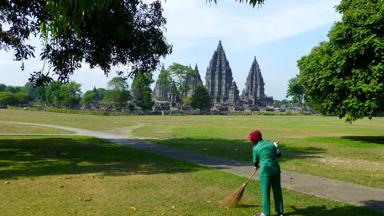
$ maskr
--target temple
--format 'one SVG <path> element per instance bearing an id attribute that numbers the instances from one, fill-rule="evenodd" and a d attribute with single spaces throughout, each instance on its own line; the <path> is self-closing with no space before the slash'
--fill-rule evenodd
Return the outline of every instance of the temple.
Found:
<path id="1" fill-rule="evenodd" d="M 265 83 L 264 83 L 260 68 L 255 56 L 252 64 L 245 84 L 245 88 L 242 93 L 241 98 L 242 101 L 244 106 L 252 110 L 257 108 L 260 107 L 264 107 L 273 103 L 273 99 L 272 97 L 268 97 L 265 95 L 264 88 Z"/>
<path id="2" fill-rule="evenodd" d="M 225 111 L 242 111 L 244 110 L 255 111 L 267 106 L 272 105 L 274 99 L 265 95 L 264 88 L 265 85 L 259 65 L 255 57 L 251 66 L 247 79 L 245 83 L 245 87 L 240 97 L 238 88 L 236 82 L 233 80 L 232 71 L 228 61 L 223 47 L 221 41 L 219 41 L 217 48 L 214 52 L 207 68 L 205 79 L 205 85 L 211 97 L 213 106 L 211 110 Z M 167 106 L 176 108 L 181 106 L 181 99 L 185 97 L 191 97 L 197 85 L 202 84 L 202 83 L 197 64 L 193 70 L 189 65 L 191 73 L 187 75 L 186 79 L 187 91 L 182 94 L 184 95 L 177 95 L 175 89 L 176 87 L 174 83 L 170 85 L 163 75 L 165 71 L 164 67 L 163 67 L 157 80 L 153 92 L 153 98 L 155 102 L 155 110 L 162 109 Z M 167 108 L 164 110 L 168 110 L 171 108 Z"/>

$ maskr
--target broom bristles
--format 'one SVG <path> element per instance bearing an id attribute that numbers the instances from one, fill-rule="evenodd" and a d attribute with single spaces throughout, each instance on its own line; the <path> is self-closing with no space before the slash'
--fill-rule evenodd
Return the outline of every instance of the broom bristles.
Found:
<path id="1" fill-rule="evenodd" d="M 238 188 L 233 192 L 227 196 L 224 200 L 220 202 L 223 206 L 229 208 L 236 207 L 239 203 L 242 197 L 245 190 L 245 188 L 248 183 L 256 173 L 258 169 L 259 168 L 255 169 L 251 176 L 249 177 L 247 181 L 246 181 Z"/>
<path id="2" fill-rule="evenodd" d="M 243 195 L 246 185 L 245 183 L 242 185 L 230 194 L 222 201 L 221 202 L 224 207 L 233 208 L 231 207 L 236 207 L 240 201 Z"/>

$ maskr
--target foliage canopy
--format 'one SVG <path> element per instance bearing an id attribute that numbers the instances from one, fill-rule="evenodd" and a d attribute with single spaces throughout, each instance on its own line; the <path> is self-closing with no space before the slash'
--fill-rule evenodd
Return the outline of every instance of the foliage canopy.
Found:
<path id="1" fill-rule="evenodd" d="M 106 93 L 106 100 L 111 103 L 115 105 L 115 107 L 119 109 L 123 109 L 126 105 L 129 100 L 131 100 L 132 97 L 130 93 L 128 84 L 124 78 L 119 76 L 114 78 L 108 82 L 108 90 Z"/>
<path id="2" fill-rule="evenodd" d="M 170 66 L 169 66 L 167 70 L 162 74 L 162 78 L 164 78 L 164 80 L 172 80 L 172 82 L 168 84 L 171 86 L 167 88 L 172 89 L 171 85 L 174 83 L 176 86 L 178 93 L 179 94 L 183 97 L 185 97 L 186 96 L 188 91 L 190 90 L 188 84 L 188 77 L 192 76 L 195 72 L 190 66 L 186 66 L 178 63 L 174 63 Z"/>
<path id="3" fill-rule="evenodd" d="M 154 102 L 152 99 L 152 91 L 150 86 L 153 81 L 152 76 L 152 74 L 147 72 L 148 73 L 144 73 L 136 74 L 133 80 L 132 85 L 132 92 L 136 105 L 142 109 L 143 111 L 147 111 L 151 110 L 154 104 Z"/>
<path id="4" fill-rule="evenodd" d="M 287 97 L 291 96 L 293 102 L 298 103 L 301 105 L 303 104 L 304 100 L 304 88 L 301 81 L 299 76 L 297 76 L 295 77 L 290 79 L 288 84 Z"/>
<path id="5" fill-rule="evenodd" d="M 44 67 L 39 71 L 33 71 L 30 81 L 37 85 L 43 85 L 53 81 L 52 76 L 56 75 L 59 82 L 68 82 L 71 74 L 80 67 L 82 62 L 88 63 L 92 67 L 99 67 L 107 74 L 111 71 L 111 66 L 122 65 L 127 66 L 128 76 L 145 71 L 153 71 L 159 63 L 160 59 L 171 52 L 171 46 L 167 43 L 163 33 L 165 29 L 166 20 L 162 14 L 162 7 L 159 0 L 148 3 L 138 0 L 74 0 L 70 1 L 58 0 L 43 0 L 21 1 L 1 0 L 0 5 L 0 49 L 14 49 L 15 60 L 23 62 L 20 68 L 24 69 L 24 60 L 35 56 L 35 47 L 28 42 L 31 36 L 40 37 L 44 49 L 40 52 L 40 58 L 49 65 L 48 70 Z M 265 0 L 235 0 L 241 3 L 247 3 L 253 6 L 264 4 Z M 217 4 L 218 0 L 206 0 Z M 120 71 L 120 75 L 125 73 Z"/>
<path id="6" fill-rule="evenodd" d="M 300 69 L 300 74 L 306 93 L 323 114 L 337 114 L 340 118 L 344 118 L 348 121 L 352 121 L 360 118 L 367 117 L 371 118 L 384 110 L 384 1 L 370 0 L 343 0 L 337 7 L 337 11 L 343 15 L 341 21 L 337 22 L 332 28 L 329 33 L 329 41 L 323 42 L 313 49 L 309 55 L 303 57 L 297 62 Z"/>
<path id="7" fill-rule="evenodd" d="M 190 104 L 192 108 L 201 110 L 200 111 L 200 112 L 207 111 L 212 107 L 212 102 L 207 89 L 202 85 L 198 85 L 195 90 L 191 97 L 191 102 Z"/>
<path id="8" fill-rule="evenodd" d="M 0 2 L 0 49 L 13 49 L 16 60 L 22 61 L 35 56 L 35 47 L 27 43 L 31 36 L 37 36 L 41 38 L 43 49 L 40 54 L 41 60 L 49 64 L 50 68 L 32 73 L 31 81 L 39 85 L 52 81 L 51 76 L 55 74 L 60 82 L 67 82 L 70 76 L 76 69 L 80 68 L 83 61 L 94 67 L 100 67 L 106 74 L 110 72 L 111 66 L 124 65 L 128 67 L 129 76 L 140 71 L 152 71 L 157 65 L 160 58 L 171 52 L 171 47 L 166 41 L 163 33 L 166 20 L 162 15 L 162 9 L 160 1 L 155 1 L 149 4 L 136 0 L 105 0 L 101 1 L 85 0 L 64 1 L 60 0 L 49 0 L 15 1 L 6 0 Z"/>

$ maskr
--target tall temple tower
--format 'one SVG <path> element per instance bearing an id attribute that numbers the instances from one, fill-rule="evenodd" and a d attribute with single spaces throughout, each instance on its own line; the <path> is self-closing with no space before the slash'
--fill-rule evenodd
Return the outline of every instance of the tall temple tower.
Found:
<path id="1" fill-rule="evenodd" d="M 229 99 L 230 92 L 233 82 L 232 72 L 225 54 L 221 41 L 220 40 L 216 50 L 214 53 L 207 69 L 206 78 L 206 86 L 214 104 L 229 104 L 228 98 Z M 238 98 L 238 94 L 237 96 L 232 96 L 231 100 Z M 236 93 L 237 87 L 235 91 L 234 86 L 232 91 Z"/>
<path id="2" fill-rule="evenodd" d="M 264 109 L 273 104 L 273 98 L 266 96 L 264 88 L 265 84 L 263 78 L 259 65 L 255 57 L 250 68 L 242 95 L 240 98 L 238 88 L 236 83 L 233 79 L 232 72 L 224 50 L 221 41 L 219 41 L 217 48 L 214 52 L 207 68 L 205 79 L 205 86 L 208 90 L 210 96 L 214 105 L 213 110 L 222 112 L 233 111 L 241 111 L 248 110 L 255 111 Z M 191 97 L 193 93 L 198 85 L 202 84 L 201 79 L 197 65 L 193 70 L 191 66 L 188 67 L 188 73 L 186 77 L 186 83 L 187 90 L 180 94 L 177 90 L 175 82 L 167 78 L 167 73 L 163 67 L 157 80 L 153 92 L 153 98 L 158 105 L 158 109 L 156 110 L 166 109 L 166 106 L 177 107 L 182 107 L 181 99 L 187 96 Z"/>

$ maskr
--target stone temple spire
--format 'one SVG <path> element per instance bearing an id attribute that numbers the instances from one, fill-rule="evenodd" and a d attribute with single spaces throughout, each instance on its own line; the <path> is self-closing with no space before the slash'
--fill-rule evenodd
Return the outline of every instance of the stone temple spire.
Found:
<path id="1" fill-rule="evenodd" d="M 197 82 L 200 84 L 202 84 L 202 82 L 199 71 L 197 64 L 195 64 L 195 66 L 194 70 L 196 74 Z"/>
<path id="2" fill-rule="evenodd" d="M 170 92 L 169 91 L 168 81 L 163 77 L 163 73 L 165 73 L 165 70 L 164 65 L 163 65 L 158 78 L 156 81 L 154 90 L 153 91 L 152 96 L 155 100 L 162 101 L 167 101 L 169 97 Z"/>
<path id="3" fill-rule="evenodd" d="M 214 53 L 207 69 L 206 78 L 206 86 L 211 97 L 215 105 L 216 104 L 224 104 L 228 102 L 229 92 L 233 81 L 232 72 L 225 54 L 221 41 L 220 40 L 216 50 Z"/>
<path id="4" fill-rule="evenodd" d="M 196 88 L 199 84 L 202 84 L 202 82 L 197 65 L 196 63 L 194 71 L 191 68 L 192 73 L 191 74 L 187 74 L 186 80 L 188 88 L 188 90 L 186 94 L 186 96 L 192 96 L 192 95 Z"/>
<path id="5" fill-rule="evenodd" d="M 242 99 L 251 105 L 255 105 L 261 102 L 262 103 L 267 98 L 264 91 L 264 83 L 260 68 L 259 67 L 258 63 L 255 57 L 251 67 L 246 81 L 245 88 L 245 89 L 242 95 Z"/>

